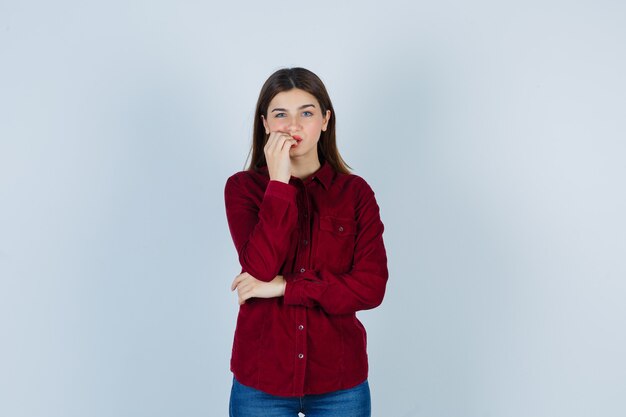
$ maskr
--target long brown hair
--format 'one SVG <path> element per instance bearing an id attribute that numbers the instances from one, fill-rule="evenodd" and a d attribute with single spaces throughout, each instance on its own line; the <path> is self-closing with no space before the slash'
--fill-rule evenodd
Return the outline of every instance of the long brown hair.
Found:
<path id="1" fill-rule="evenodd" d="M 267 110 L 272 99 L 279 93 L 296 88 L 303 90 L 314 96 L 320 104 L 322 114 L 325 115 L 327 110 L 332 111 L 326 130 L 322 131 L 317 146 L 318 156 L 322 164 L 325 160 L 337 172 L 348 174 L 350 168 L 340 155 L 336 145 L 336 134 L 335 125 L 336 115 L 329 96 L 323 83 L 317 75 L 307 69 L 299 67 L 279 69 L 268 78 L 262 87 L 257 101 L 254 120 L 253 141 L 251 149 L 252 157 L 250 163 L 246 169 L 255 171 L 266 164 L 263 148 L 269 135 L 265 133 L 265 129 L 261 116 L 267 119 Z"/>

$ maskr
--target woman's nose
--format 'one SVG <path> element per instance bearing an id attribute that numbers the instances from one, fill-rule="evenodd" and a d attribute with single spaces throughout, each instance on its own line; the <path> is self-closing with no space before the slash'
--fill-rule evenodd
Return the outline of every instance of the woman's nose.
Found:
<path id="1" fill-rule="evenodd" d="M 300 128 L 300 124 L 298 118 L 296 117 L 292 117 L 287 121 L 287 125 L 288 129 L 297 130 Z"/>

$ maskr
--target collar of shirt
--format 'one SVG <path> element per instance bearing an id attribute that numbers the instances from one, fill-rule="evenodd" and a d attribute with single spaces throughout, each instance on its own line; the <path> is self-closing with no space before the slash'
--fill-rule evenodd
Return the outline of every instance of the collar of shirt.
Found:
<path id="1" fill-rule="evenodd" d="M 302 181 L 306 184 L 310 181 L 316 180 L 323 186 L 325 190 L 329 189 L 335 173 L 331 165 L 324 161 L 318 170 Z M 264 174 L 262 175 L 268 176 L 269 174 L 267 164 L 259 168 L 258 172 Z M 291 176 L 291 180 L 297 177 Z"/>

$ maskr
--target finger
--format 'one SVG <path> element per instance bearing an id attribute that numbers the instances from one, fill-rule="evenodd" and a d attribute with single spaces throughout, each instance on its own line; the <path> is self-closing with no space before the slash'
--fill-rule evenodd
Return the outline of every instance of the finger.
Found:
<path id="1" fill-rule="evenodd" d="M 283 145 L 283 149 L 280 150 L 284 151 L 286 149 L 284 148 L 291 149 L 291 147 L 298 144 L 298 141 L 292 138 L 291 139 L 287 139 Z"/>
<path id="2" fill-rule="evenodd" d="M 280 131 L 275 131 L 270 133 L 270 136 L 267 143 L 267 151 L 271 153 L 275 153 L 277 149 L 280 149 L 282 137 L 287 133 Z"/>
<path id="3" fill-rule="evenodd" d="M 246 281 L 241 283 L 240 283 L 237 288 L 238 293 L 241 294 L 247 291 L 249 291 L 250 287 L 250 283 Z"/>
<path id="4" fill-rule="evenodd" d="M 231 291 L 234 291 L 241 282 L 245 280 L 248 276 L 250 274 L 244 273 L 239 274 L 234 280 L 231 285 Z"/>
<path id="5" fill-rule="evenodd" d="M 275 141 L 273 142 L 272 146 L 269 151 L 274 154 L 276 155 L 280 154 L 281 151 L 284 145 L 286 140 L 293 139 L 289 135 L 283 132 L 277 132 L 279 133 L 276 137 Z"/>
<path id="6" fill-rule="evenodd" d="M 231 288 L 230 286 L 231 291 L 234 291 L 237 287 L 239 283 L 239 276 L 237 276 L 233 281 L 231 284 Z"/>
<path id="7" fill-rule="evenodd" d="M 292 143 L 297 143 L 295 139 L 289 134 L 284 134 L 283 137 L 282 147 L 283 147 L 287 144 Z"/>
<path id="8" fill-rule="evenodd" d="M 266 143 L 264 147 L 264 152 L 267 154 L 272 152 L 275 146 L 277 137 L 277 132 L 271 132 L 267 139 Z"/>
<path id="9" fill-rule="evenodd" d="M 249 286 L 241 287 L 241 285 L 238 289 L 238 294 L 239 296 L 245 298 L 243 299 L 251 298 L 253 295 L 254 288 L 252 286 L 248 285 Z"/>
<path id="10" fill-rule="evenodd" d="M 241 291 L 238 295 L 238 299 L 240 304 L 246 303 L 244 302 L 250 298 L 251 298 L 249 294 L 242 294 Z"/>
<path id="11" fill-rule="evenodd" d="M 264 147 L 264 151 L 269 152 L 272 147 L 274 146 L 276 139 L 276 132 L 271 132 L 268 138 Z"/>
<path id="12" fill-rule="evenodd" d="M 276 139 L 274 143 L 274 150 L 277 151 L 281 149 L 284 144 L 285 141 L 288 140 L 293 139 L 290 134 L 286 132 L 279 131 L 277 132 L 276 133 Z"/>
<path id="13" fill-rule="evenodd" d="M 288 152 L 291 148 L 293 145 L 297 145 L 297 141 L 294 139 L 288 139 L 283 142 L 281 150 L 281 153 L 288 153 Z"/>

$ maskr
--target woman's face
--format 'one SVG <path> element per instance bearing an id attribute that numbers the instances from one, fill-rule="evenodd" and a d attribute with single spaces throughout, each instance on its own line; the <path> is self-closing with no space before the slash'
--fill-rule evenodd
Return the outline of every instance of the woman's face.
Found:
<path id="1" fill-rule="evenodd" d="M 277 94 L 271 101 L 267 110 L 267 119 L 262 117 L 266 132 L 279 131 L 301 138 L 297 146 L 292 146 L 289 157 L 302 159 L 317 158 L 317 144 L 322 131 L 326 131 L 331 112 L 327 109 L 326 114 L 322 114 L 320 106 L 316 98 L 309 93 L 300 89 L 295 88 Z"/>

